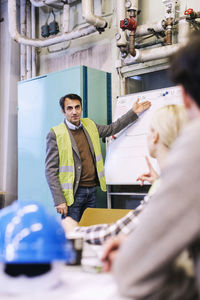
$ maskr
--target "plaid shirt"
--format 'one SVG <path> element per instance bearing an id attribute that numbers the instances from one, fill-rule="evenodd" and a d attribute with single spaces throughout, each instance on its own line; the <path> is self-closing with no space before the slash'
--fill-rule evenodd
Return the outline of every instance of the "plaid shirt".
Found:
<path id="1" fill-rule="evenodd" d="M 147 195 L 141 202 L 141 204 L 134 211 L 130 211 L 127 215 L 113 223 L 109 224 L 101 224 L 84 227 L 84 226 L 77 227 L 70 233 L 68 237 L 71 238 L 82 238 L 87 242 L 91 244 L 101 245 L 102 244 L 109 238 L 115 236 L 119 234 L 125 234 L 127 235 L 135 229 L 138 223 L 138 214 L 142 211 L 144 207 L 147 203 L 149 198 Z"/>

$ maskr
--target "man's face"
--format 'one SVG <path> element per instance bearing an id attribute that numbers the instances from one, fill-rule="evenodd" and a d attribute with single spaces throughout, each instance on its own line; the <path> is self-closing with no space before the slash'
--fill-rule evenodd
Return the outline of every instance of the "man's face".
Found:
<path id="1" fill-rule="evenodd" d="M 64 109 L 63 113 L 68 121 L 73 124 L 77 126 L 80 124 L 80 120 L 82 111 L 82 107 L 80 101 L 78 100 L 72 100 L 68 98 L 66 98 L 64 102 Z"/>

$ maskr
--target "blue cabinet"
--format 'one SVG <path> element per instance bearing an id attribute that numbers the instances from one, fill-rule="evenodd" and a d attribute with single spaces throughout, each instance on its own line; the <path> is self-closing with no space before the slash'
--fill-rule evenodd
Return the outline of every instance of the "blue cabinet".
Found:
<path id="1" fill-rule="evenodd" d="M 50 211 L 55 211 L 51 194 L 45 177 L 46 136 L 52 126 L 54 126 L 65 120 L 59 105 L 60 96 L 70 93 L 75 93 L 81 96 L 83 100 L 83 117 L 89 117 L 99 124 L 106 124 L 111 122 L 111 77 L 109 73 L 85 67 L 86 66 L 80 66 L 61 71 L 34 78 L 34 79 L 23 81 L 18 83 L 18 196 L 19 202 L 21 199 L 29 201 L 32 200 L 42 202 Z M 105 193 L 98 192 L 98 201 L 97 205 L 104 208 L 106 201 L 106 197 Z M 105 154 L 105 145 L 103 144 L 103 151 Z"/>

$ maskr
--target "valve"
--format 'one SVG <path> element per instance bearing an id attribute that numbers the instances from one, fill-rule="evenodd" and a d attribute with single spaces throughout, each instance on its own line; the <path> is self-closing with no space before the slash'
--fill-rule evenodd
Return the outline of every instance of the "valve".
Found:
<path id="1" fill-rule="evenodd" d="M 190 9 L 185 10 L 184 15 L 190 15 L 194 12 L 192 8 L 188 8 Z"/>
<path id="2" fill-rule="evenodd" d="M 137 27 L 137 23 L 134 17 L 130 18 L 125 18 L 125 19 L 120 21 L 120 27 L 122 30 L 126 30 L 126 29 L 131 31 L 135 31 Z"/>

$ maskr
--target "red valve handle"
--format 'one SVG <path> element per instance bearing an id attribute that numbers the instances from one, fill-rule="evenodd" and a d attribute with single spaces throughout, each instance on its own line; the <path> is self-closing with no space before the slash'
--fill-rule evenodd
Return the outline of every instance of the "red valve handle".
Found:
<path id="1" fill-rule="evenodd" d="M 194 9 L 190 8 L 186 10 L 185 9 L 184 15 L 189 15 L 194 12 L 193 11 L 193 10 Z"/>

